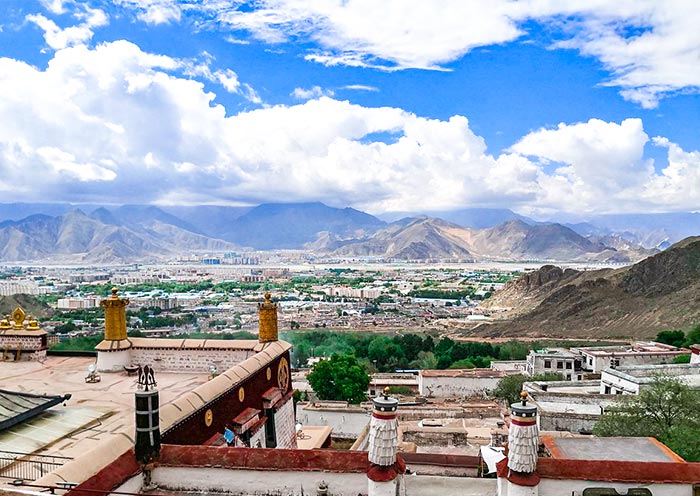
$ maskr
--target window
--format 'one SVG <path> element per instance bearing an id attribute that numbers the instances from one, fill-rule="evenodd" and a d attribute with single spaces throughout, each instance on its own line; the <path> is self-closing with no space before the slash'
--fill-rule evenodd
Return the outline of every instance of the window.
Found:
<path id="1" fill-rule="evenodd" d="M 566 369 L 571 369 L 572 367 L 572 363 L 570 362 L 566 362 Z"/>
<path id="2" fill-rule="evenodd" d="M 604 390 L 604 394 L 610 394 L 611 392 L 611 387 L 609 386 L 605 386 Z"/>
<path id="3" fill-rule="evenodd" d="M 580 381 L 582 380 L 582 375 L 578 374 L 580 375 L 577 375 L 577 380 Z"/>
<path id="4" fill-rule="evenodd" d="M 563 369 L 563 362 L 559 361 L 557 361 L 557 369 Z"/>
<path id="5" fill-rule="evenodd" d="M 545 360 L 544 363 L 544 368 L 550 369 L 551 367 L 551 361 L 549 360 Z"/>
<path id="6" fill-rule="evenodd" d="M 569 382 L 570 381 L 572 376 L 570 375 L 572 374 L 567 374 L 566 378 Z"/>

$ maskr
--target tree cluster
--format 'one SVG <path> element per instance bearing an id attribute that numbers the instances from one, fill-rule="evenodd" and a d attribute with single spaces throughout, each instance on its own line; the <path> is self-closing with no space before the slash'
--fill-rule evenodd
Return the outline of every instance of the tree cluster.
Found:
<path id="1" fill-rule="evenodd" d="M 693 389 L 678 378 L 660 375 L 655 377 L 652 383 L 642 389 L 639 395 L 626 395 L 620 398 L 620 404 L 614 407 L 608 408 L 594 428 L 594 433 L 599 436 L 651 436 L 656 438 L 688 461 L 700 461 L 700 391 Z"/>
<path id="2" fill-rule="evenodd" d="M 366 399 L 366 394 L 370 379 L 365 367 L 353 355 L 343 354 L 335 354 L 328 360 L 323 360 L 315 364 L 313 370 L 306 378 L 320 400 L 338 400 L 356 404 Z"/>
<path id="3" fill-rule="evenodd" d="M 657 342 L 679 347 L 689 347 L 694 344 L 700 344 L 700 323 L 691 329 L 686 336 L 684 330 L 672 330 L 662 331 L 657 334 L 656 339 Z"/>

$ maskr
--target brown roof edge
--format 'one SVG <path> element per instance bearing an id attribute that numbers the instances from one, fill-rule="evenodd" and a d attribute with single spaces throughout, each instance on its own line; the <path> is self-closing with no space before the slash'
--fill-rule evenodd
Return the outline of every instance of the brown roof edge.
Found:
<path id="1" fill-rule="evenodd" d="M 564 479 L 600 481 L 611 482 L 668 483 L 686 484 L 700 482 L 700 463 L 666 462 L 643 462 L 596 460 L 581 460 L 546 458 L 539 458 L 536 472 L 544 479 Z"/>

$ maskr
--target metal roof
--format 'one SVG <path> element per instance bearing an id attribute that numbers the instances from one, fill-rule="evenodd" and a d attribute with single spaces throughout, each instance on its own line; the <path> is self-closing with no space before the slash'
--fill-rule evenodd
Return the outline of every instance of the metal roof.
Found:
<path id="1" fill-rule="evenodd" d="M 53 406 L 58 404 L 71 398 L 70 393 L 62 396 L 56 395 L 42 395 L 20 392 L 9 391 L 0 389 L 0 431 L 7 429 L 17 424 L 33 417 Z"/>

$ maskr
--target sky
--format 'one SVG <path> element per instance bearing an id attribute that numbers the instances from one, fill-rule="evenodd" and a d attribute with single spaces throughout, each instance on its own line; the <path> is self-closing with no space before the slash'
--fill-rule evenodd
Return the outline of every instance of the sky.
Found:
<path id="1" fill-rule="evenodd" d="M 268 202 L 320 201 L 336 207 L 350 206 L 373 213 L 437 211 L 476 207 L 506 208 L 541 219 L 563 212 L 580 216 L 615 213 L 694 211 L 700 210 L 700 10 L 696 0 L 293 0 L 2 0 L 0 15 L 0 192 L 3 202 L 148 203 L 163 205 L 247 205 Z"/>

